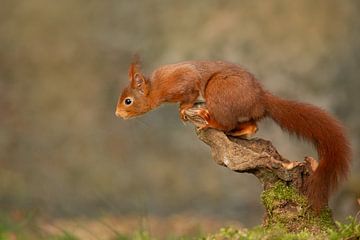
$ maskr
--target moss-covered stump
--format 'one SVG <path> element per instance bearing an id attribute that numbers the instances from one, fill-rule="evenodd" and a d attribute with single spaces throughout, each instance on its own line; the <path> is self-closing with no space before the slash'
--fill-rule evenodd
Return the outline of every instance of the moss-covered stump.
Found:
<path id="1" fill-rule="evenodd" d="M 307 178 L 312 174 L 315 163 L 314 159 L 307 157 L 304 162 L 290 161 L 282 157 L 272 145 L 271 142 L 260 139 L 253 139 L 249 140 L 230 137 L 226 136 L 223 132 L 212 129 L 197 131 L 198 138 L 211 147 L 212 157 L 217 164 L 224 166 L 236 172 L 245 172 L 253 174 L 258 178 L 263 185 L 264 190 L 261 196 L 262 202 L 266 210 L 263 223 L 265 228 L 279 227 L 283 228 L 290 232 L 299 232 L 305 230 L 316 233 L 326 230 L 335 226 L 330 209 L 326 207 L 319 213 L 315 213 L 309 206 L 307 198 L 304 193 L 304 186 Z"/>
<path id="2" fill-rule="evenodd" d="M 308 201 L 304 195 L 300 194 L 298 190 L 291 186 L 287 186 L 285 182 L 280 181 L 262 192 L 261 197 L 262 202 L 265 207 L 266 211 L 263 222 L 263 226 L 269 228 L 276 226 L 285 228 L 290 232 L 298 232 L 306 229 L 314 233 L 314 232 L 325 231 L 335 226 L 330 209 L 328 208 L 323 209 L 320 213 L 316 214 L 308 207 Z"/>

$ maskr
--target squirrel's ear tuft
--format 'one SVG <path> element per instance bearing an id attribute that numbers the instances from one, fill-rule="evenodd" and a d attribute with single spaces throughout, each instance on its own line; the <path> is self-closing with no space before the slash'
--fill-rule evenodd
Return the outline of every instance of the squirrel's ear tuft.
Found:
<path id="1" fill-rule="evenodd" d="M 134 89 L 138 90 L 141 94 L 146 95 L 147 95 L 148 91 L 148 83 L 141 71 L 140 60 L 139 56 L 137 55 L 138 54 L 134 55 L 132 64 L 130 65 L 129 72 L 129 78 L 131 83 L 131 87 Z"/>
<path id="2" fill-rule="evenodd" d="M 135 74 L 140 73 L 141 73 L 141 67 L 140 58 L 138 54 L 134 54 L 132 62 L 129 68 L 129 73 L 128 71 L 130 81 L 132 81 L 135 75 Z"/>
<path id="3" fill-rule="evenodd" d="M 131 82 L 131 87 L 136 90 L 143 95 L 147 95 L 148 93 L 148 83 L 144 76 L 140 73 L 135 73 L 135 74 Z"/>

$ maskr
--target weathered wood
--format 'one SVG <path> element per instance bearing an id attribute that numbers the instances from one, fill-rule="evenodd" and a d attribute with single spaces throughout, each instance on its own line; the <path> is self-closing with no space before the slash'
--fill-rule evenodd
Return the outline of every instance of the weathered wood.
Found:
<path id="1" fill-rule="evenodd" d="M 200 140 L 201 140 L 211 147 L 212 156 L 216 163 L 237 172 L 245 172 L 254 174 L 264 185 L 264 190 L 278 181 L 285 181 L 289 185 L 293 186 L 298 189 L 302 190 L 307 177 L 312 173 L 310 161 L 299 162 L 289 161 L 281 156 L 270 142 L 262 139 L 255 138 L 250 140 L 226 136 L 223 132 L 212 129 L 205 130 L 197 131 L 197 134 Z"/>
<path id="2" fill-rule="evenodd" d="M 264 190 L 261 196 L 262 202 L 266 210 L 263 222 L 265 227 L 281 226 L 286 228 L 290 231 L 300 231 L 306 228 L 314 232 L 322 231 L 330 227 L 334 227 L 334 222 L 330 211 L 327 207 L 319 213 L 313 212 L 309 206 L 304 190 L 306 179 L 313 173 L 312 169 L 316 168 L 316 161 L 310 157 L 306 157 L 304 162 L 294 161 L 290 161 L 280 155 L 270 141 L 256 138 L 250 140 L 231 137 L 220 131 L 213 129 L 196 130 L 199 139 L 210 146 L 213 160 L 218 164 L 239 173 L 250 173 L 256 176 L 263 185 Z M 201 126 L 204 120 L 200 117 L 191 115 L 188 119 L 196 126 Z"/>

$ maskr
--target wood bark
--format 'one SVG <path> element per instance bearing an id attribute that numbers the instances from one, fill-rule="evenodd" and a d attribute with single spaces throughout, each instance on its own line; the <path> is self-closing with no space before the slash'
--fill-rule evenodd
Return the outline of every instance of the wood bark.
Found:
<path id="1" fill-rule="evenodd" d="M 221 131 L 213 129 L 196 130 L 198 138 L 210 147 L 213 160 L 218 164 L 239 173 L 249 173 L 255 175 L 262 184 L 264 190 L 261 196 L 262 202 L 266 210 L 263 221 L 264 227 L 281 226 L 290 231 L 295 232 L 307 229 L 314 232 L 322 231 L 334 227 L 334 223 L 331 212 L 327 206 L 322 212 L 316 213 L 310 209 L 304 190 L 305 183 L 308 177 L 313 173 L 312 169 L 316 168 L 316 162 L 312 157 L 307 157 L 302 161 L 291 161 L 281 156 L 271 142 L 257 138 L 249 139 L 244 139 L 228 136 Z M 203 119 L 192 115 L 188 119 L 196 126 L 203 124 Z"/>
<path id="2" fill-rule="evenodd" d="M 197 134 L 200 140 L 210 146 L 213 159 L 218 164 L 226 167 L 236 172 L 245 172 L 253 174 L 258 178 L 263 185 L 265 191 L 279 181 L 285 181 L 289 185 L 294 187 L 303 193 L 304 184 L 307 178 L 312 172 L 311 163 L 313 159 L 309 157 L 306 157 L 304 162 L 290 161 L 280 155 L 271 142 L 262 139 L 256 138 L 250 140 L 246 139 L 237 138 L 225 135 L 223 132 L 212 129 L 205 130 L 197 131 Z"/>

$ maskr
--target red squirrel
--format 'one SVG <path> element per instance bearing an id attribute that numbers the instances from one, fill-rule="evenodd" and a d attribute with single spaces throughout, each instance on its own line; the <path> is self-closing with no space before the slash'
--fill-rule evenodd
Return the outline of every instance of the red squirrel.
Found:
<path id="1" fill-rule="evenodd" d="M 129 73 L 130 84 L 123 91 L 118 101 L 116 109 L 116 116 L 126 119 L 138 116 L 151 110 L 166 102 L 180 103 L 180 115 L 182 119 L 186 120 L 185 112 L 199 103 L 206 103 L 206 108 L 199 108 L 197 114 L 206 120 L 202 128 L 212 128 L 220 130 L 230 135 L 237 136 L 251 135 L 257 131 L 256 122 L 266 117 L 272 118 L 283 130 L 309 141 L 316 147 L 320 161 L 315 171 L 309 178 L 305 186 L 307 195 L 314 210 L 320 210 L 327 204 L 330 193 L 334 191 L 340 181 L 345 179 L 349 170 L 350 157 L 351 153 L 350 146 L 340 122 L 318 107 L 308 104 L 280 98 L 263 89 L 261 85 L 253 75 L 238 65 L 222 61 L 188 61 L 162 66 L 153 71 L 150 77 L 146 77 L 141 71 L 139 61 L 135 60 L 130 66 Z"/>

